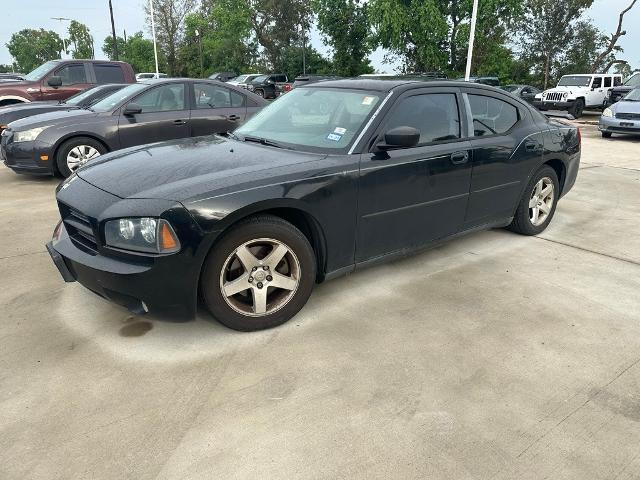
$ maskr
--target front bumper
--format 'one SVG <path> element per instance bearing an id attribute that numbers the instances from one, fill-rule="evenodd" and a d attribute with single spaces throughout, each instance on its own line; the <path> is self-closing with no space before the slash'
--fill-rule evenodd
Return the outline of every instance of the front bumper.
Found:
<path id="1" fill-rule="evenodd" d="M 599 130 L 603 132 L 626 134 L 640 134 L 640 120 L 630 120 L 620 119 L 613 117 L 607 117 L 601 116 L 599 122 Z"/>
<path id="2" fill-rule="evenodd" d="M 53 162 L 55 161 L 53 157 L 52 146 L 38 140 L 34 141 L 16 143 L 12 141 L 12 136 L 3 136 L 0 145 L 0 159 L 8 167 L 17 173 L 40 175 L 53 175 L 55 172 Z M 46 156 L 48 160 L 41 160 L 41 156 Z"/>
<path id="3" fill-rule="evenodd" d="M 563 101 L 551 102 L 538 100 L 534 100 L 533 105 L 538 109 L 543 111 L 550 110 L 568 110 L 574 105 L 575 101 Z"/>

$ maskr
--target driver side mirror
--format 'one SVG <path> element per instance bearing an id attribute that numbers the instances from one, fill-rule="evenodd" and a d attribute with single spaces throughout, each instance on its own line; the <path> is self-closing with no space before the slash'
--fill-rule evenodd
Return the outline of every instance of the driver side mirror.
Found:
<path id="1" fill-rule="evenodd" d="M 48 86 L 55 88 L 62 86 L 62 81 L 61 77 L 57 76 L 51 76 L 47 81 Z"/>
<path id="2" fill-rule="evenodd" d="M 142 113 L 142 108 L 139 104 L 132 102 L 125 106 L 125 107 L 123 111 L 123 115 L 128 116 L 130 116 Z"/>
<path id="3" fill-rule="evenodd" d="M 399 126 L 387 131 L 384 136 L 384 142 L 381 142 L 376 145 L 379 150 L 389 150 L 397 148 L 409 148 L 418 145 L 420 138 L 420 131 L 415 128 L 407 126 Z"/>

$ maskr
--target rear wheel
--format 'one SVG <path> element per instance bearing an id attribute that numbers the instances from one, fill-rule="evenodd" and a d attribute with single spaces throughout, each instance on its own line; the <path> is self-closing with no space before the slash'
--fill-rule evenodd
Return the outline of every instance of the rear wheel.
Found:
<path id="1" fill-rule="evenodd" d="M 545 230 L 553 218 L 556 208 L 560 192 L 558 178 L 554 169 L 547 165 L 545 165 L 535 173 L 529 183 L 519 204 L 512 222 L 508 228 L 511 230 L 524 235 L 536 235 Z"/>
<path id="2" fill-rule="evenodd" d="M 573 117 L 577 119 L 577 118 L 581 117 L 585 107 L 585 104 L 583 99 L 577 99 L 569 110 L 569 112 Z"/>
<path id="3" fill-rule="evenodd" d="M 78 168 L 88 161 L 97 157 L 107 152 L 106 148 L 99 142 L 91 138 L 85 137 L 77 137 L 69 140 L 62 144 L 57 153 L 56 158 L 56 164 L 61 175 L 66 178 L 72 174 Z"/>
<path id="4" fill-rule="evenodd" d="M 270 216 L 256 216 L 243 221 L 227 233 L 214 247 L 206 260 L 201 280 L 201 292 L 209 311 L 219 322 L 232 329 L 243 331 L 252 331 L 275 327 L 291 319 L 306 303 L 312 291 L 316 275 L 316 265 L 314 252 L 306 237 L 294 226 L 278 217 Z"/>
<path id="5" fill-rule="evenodd" d="M 265 95 L 265 91 L 261 89 L 257 89 L 256 91 L 255 89 L 255 93 L 262 97 L 262 98 L 266 98 Z"/>
<path id="6" fill-rule="evenodd" d="M 610 138 L 612 137 L 612 133 L 611 132 L 607 132 L 603 131 L 604 132 L 600 132 L 602 133 L 602 137 L 605 138 Z"/>

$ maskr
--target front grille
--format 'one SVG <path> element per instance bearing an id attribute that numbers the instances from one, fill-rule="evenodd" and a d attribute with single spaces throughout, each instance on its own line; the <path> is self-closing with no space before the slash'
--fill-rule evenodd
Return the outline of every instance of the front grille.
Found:
<path id="1" fill-rule="evenodd" d="M 563 96 L 563 93 L 559 92 L 550 92 L 546 94 L 545 95 L 545 100 L 547 101 L 551 101 L 555 102 L 557 101 L 561 101 Z"/>
<path id="2" fill-rule="evenodd" d="M 617 113 L 616 116 L 617 119 L 634 120 L 640 120 L 640 113 Z"/>
<path id="3" fill-rule="evenodd" d="M 97 242 L 93 223 L 91 219 L 77 210 L 60 202 L 59 207 L 64 225 L 72 241 L 78 246 L 89 253 L 93 254 L 97 254 Z"/>

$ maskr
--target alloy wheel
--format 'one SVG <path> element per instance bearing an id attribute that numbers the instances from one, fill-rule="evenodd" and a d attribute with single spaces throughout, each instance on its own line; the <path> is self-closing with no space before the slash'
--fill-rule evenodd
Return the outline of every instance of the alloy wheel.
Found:
<path id="1" fill-rule="evenodd" d="M 100 152 L 95 148 L 89 145 L 78 145 L 70 150 L 67 155 L 66 162 L 69 169 L 72 173 L 74 171 L 88 161 L 99 156 L 100 156 Z"/>
<path id="2" fill-rule="evenodd" d="M 533 190 L 529 203 L 529 218 L 532 224 L 537 227 L 543 224 L 547 219 L 552 211 L 555 195 L 554 188 L 554 184 L 551 178 L 547 177 L 542 177 L 537 183 Z"/>
<path id="3" fill-rule="evenodd" d="M 233 310 L 245 316 L 259 317 L 271 314 L 282 308 L 294 297 L 300 283 L 301 275 L 300 263 L 292 249 L 282 242 L 271 238 L 260 238 L 246 242 L 238 247 L 224 262 L 220 276 L 220 288 L 224 299 Z"/>

